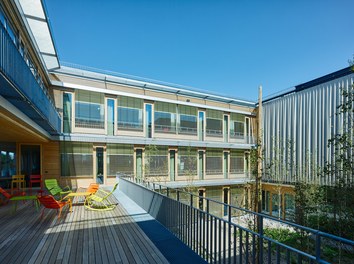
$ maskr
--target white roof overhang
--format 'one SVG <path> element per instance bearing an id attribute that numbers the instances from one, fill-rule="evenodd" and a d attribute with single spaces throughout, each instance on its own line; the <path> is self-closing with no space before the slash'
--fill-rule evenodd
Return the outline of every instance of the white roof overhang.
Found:
<path id="1" fill-rule="evenodd" d="M 44 3 L 40 0 L 18 0 L 23 12 L 23 14 L 26 19 L 33 36 L 43 60 L 48 71 L 49 70 L 56 69 L 60 67 L 59 61 L 54 43 L 48 18 L 45 10 Z"/>

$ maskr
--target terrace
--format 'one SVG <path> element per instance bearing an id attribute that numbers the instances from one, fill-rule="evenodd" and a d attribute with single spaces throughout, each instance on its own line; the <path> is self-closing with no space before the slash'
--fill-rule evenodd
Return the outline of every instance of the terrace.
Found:
<path id="1" fill-rule="evenodd" d="M 19 202 L 16 212 L 11 201 L 5 205 L 0 206 L 0 221 L 1 225 L 0 242 L 0 263 L 180 263 L 184 261 L 203 264 L 203 260 L 165 229 L 135 205 L 121 192 L 117 190 L 112 202 L 119 203 L 113 211 L 100 212 L 85 210 L 82 201 L 74 200 L 72 213 L 68 212 L 68 208 L 63 210 L 62 217 L 58 220 L 55 210 L 45 209 L 41 220 L 41 213 L 33 206 L 31 200 L 25 203 Z M 176 251 L 160 248 L 164 244 L 174 246 L 178 254 L 182 253 L 184 257 L 180 258 L 176 257 Z M 149 232 L 145 233 L 143 229 L 149 229 Z"/>
<path id="2" fill-rule="evenodd" d="M 349 262 L 354 259 L 354 241 L 338 237 L 276 218 L 219 202 L 179 190 L 166 187 L 156 183 L 143 182 L 125 177 L 120 179 L 120 190 L 116 191 L 112 201 L 118 204 L 114 210 L 106 212 L 95 212 L 84 209 L 80 200 L 74 200 L 73 213 L 63 213 L 62 218 L 58 222 L 55 211 L 46 210 L 42 220 L 39 213 L 29 202 L 19 205 L 17 211 L 13 213 L 13 206 L 9 204 L 0 207 L 0 219 L 2 230 L 0 234 L 0 263 L 7 263 L 174 263 L 246 263 L 330 263 Z M 284 233 L 286 240 L 281 240 L 273 236 L 275 230 Z"/>

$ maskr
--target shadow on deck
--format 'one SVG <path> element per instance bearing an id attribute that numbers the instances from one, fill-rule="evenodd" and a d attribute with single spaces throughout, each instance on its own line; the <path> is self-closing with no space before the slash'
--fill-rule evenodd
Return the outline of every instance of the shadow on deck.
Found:
<path id="1" fill-rule="evenodd" d="M 68 212 L 68 208 L 64 209 L 60 221 L 57 220 L 56 211 L 46 209 L 42 219 L 40 214 L 30 200 L 25 203 L 18 202 L 17 212 L 13 212 L 13 202 L 0 206 L 0 263 L 125 263 L 168 263 L 166 258 L 136 223 L 133 216 L 129 215 L 119 203 L 113 211 L 99 212 L 86 210 L 82 204 L 74 204 L 72 213 Z"/>

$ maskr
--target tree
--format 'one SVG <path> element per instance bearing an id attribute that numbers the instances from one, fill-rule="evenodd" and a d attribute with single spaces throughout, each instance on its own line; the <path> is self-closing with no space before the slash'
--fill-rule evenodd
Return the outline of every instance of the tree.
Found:
<path id="1" fill-rule="evenodd" d="M 327 209 L 331 217 L 329 218 L 331 222 L 328 226 L 332 227 L 335 234 L 341 236 L 346 236 L 352 239 L 354 238 L 354 206 L 354 188 L 353 184 L 354 166 L 354 83 L 347 89 L 341 88 L 342 102 L 337 108 L 336 119 L 342 121 L 342 125 L 340 129 L 328 142 L 328 146 L 332 151 L 332 160 L 327 162 L 325 168 L 325 176 L 327 177 L 327 181 L 332 185 L 326 188 L 326 193 L 328 205 Z M 350 61 L 352 67 L 352 71 L 354 71 L 353 61 Z"/>

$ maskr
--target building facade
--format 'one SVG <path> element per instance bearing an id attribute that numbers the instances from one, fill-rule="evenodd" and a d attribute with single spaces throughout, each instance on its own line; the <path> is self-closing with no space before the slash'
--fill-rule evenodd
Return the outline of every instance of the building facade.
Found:
<path id="1" fill-rule="evenodd" d="M 137 178 L 162 182 L 171 187 L 190 188 L 202 195 L 225 202 L 238 201 L 238 205 L 244 205 L 245 187 L 249 182 L 249 152 L 255 142 L 254 137 L 257 127 L 255 107 L 254 102 L 202 92 L 176 85 L 71 65 L 60 65 L 55 49 L 45 9 L 41 1 L 31 2 L 22 0 L 1 2 L 1 112 L 1 178 L 4 186 L 16 174 L 24 174 L 28 180 L 30 174 L 41 174 L 44 178 L 56 178 L 65 184 L 75 187 L 86 186 L 92 182 L 109 185 L 114 183 L 118 174 L 132 175 Z M 232 193 L 237 194 L 238 199 L 231 199 Z"/>
<path id="2" fill-rule="evenodd" d="M 333 146 L 329 145 L 329 140 L 339 133 L 347 129 L 346 125 L 353 121 L 353 113 L 340 114 L 338 108 L 344 101 L 342 91 L 350 92 L 354 81 L 354 75 L 351 66 L 330 74 L 296 86 L 289 91 L 267 99 L 263 100 L 263 139 L 264 149 L 263 202 L 263 210 L 272 214 L 285 216 L 286 212 L 293 212 L 294 202 L 292 198 L 294 193 L 294 184 L 299 181 L 329 186 L 333 185 L 335 181 L 335 176 L 329 177 L 324 175 L 321 171 L 325 166 L 327 162 L 334 164 L 334 151 Z"/>

